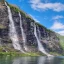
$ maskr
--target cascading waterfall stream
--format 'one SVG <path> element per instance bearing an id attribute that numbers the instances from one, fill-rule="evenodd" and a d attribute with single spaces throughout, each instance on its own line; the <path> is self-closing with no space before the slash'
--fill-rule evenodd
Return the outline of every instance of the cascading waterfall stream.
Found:
<path id="1" fill-rule="evenodd" d="M 39 38 L 38 38 L 36 30 L 36 26 L 34 22 L 34 34 L 37 40 L 38 46 L 39 51 L 40 51 L 46 55 L 49 56 L 53 56 L 49 54 L 45 51 L 45 50 L 41 43 Z"/>
<path id="2" fill-rule="evenodd" d="M 9 18 L 10 23 L 9 26 L 9 31 L 10 29 L 9 34 L 10 38 L 12 41 L 14 49 L 20 50 L 20 51 L 24 53 L 24 52 L 21 47 L 19 43 L 19 41 L 17 33 L 15 28 L 14 23 L 12 16 L 12 14 L 10 8 L 5 1 L 5 5 L 7 6 Z"/>
<path id="3" fill-rule="evenodd" d="M 23 41 L 23 45 L 25 50 L 28 51 L 26 44 L 26 38 L 22 25 L 21 15 L 19 11 L 20 22 L 20 26 L 22 35 Z"/>

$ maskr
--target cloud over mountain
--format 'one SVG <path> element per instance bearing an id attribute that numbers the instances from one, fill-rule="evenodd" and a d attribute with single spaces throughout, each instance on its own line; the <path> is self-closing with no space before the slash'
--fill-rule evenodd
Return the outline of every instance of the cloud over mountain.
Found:
<path id="1" fill-rule="evenodd" d="M 46 11 L 44 10 L 49 10 L 49 9 L 57 12 L 64 11 L 64 4 L 60 3 L 55 2 L 57 3 L 44 3 L 40 1 L 42 0 L 30 0 L 31 6 L 34 10 L 41 10 Z"/>

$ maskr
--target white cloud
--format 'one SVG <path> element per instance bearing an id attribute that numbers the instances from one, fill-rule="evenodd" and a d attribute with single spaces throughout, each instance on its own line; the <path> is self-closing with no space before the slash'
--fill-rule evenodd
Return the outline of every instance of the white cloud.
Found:
<path id="1" fill-rule="evenodd" d="M 61 23 L 57 21 L 55 21 L 51 28 L 51 29 L 56 30 L 64 29 L 64 24 Z"/>
<path id="2" fill-rule="evenodd" d="M 54 17 L 51 19 L 56 20 L 64 18 L 64 16 L 63 16 L 58 15 Z"/>
<path id="3" fill-rule="evenodd" d="M 57 21 L 55 21 L 53 25 L 52 25 L 50 29 L 54 30 L 55 32 L 59 33 L 59 34 L 64 36 L 64 24 L 61 23 Z"/>
<path id="4" fill-rule="evenodd" d="M 64 30 L 58 32 L 59 34 L 64 36 Z"/>
<path id="5" fill-rule="evenodd" d="M 30 0 L 31 6 L 34 10 L 44 10 L 42 11 L 50 9 L 54 11 L 61 12 L 59 11 L 64 11 L 64 4 L 60 3 L 44 3 L 40 1 L 42 0 Z"/>

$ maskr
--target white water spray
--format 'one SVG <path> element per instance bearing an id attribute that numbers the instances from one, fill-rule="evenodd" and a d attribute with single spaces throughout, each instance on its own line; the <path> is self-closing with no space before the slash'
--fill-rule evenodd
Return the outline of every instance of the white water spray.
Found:
<path id="1" fill-rule="evenodd" d="M 23 41 L 23 45 L 25 50 L 28 51 L 26 44 L 26 38 L 22 25 L 21 15 L 19 11 L 20 22 L 20 26 L 22 35 Z"/>
<path id="2" fill-rule="evenodd" d="M 5 1 L 5 5 L 7 6 L 9 18 L 10 21 L 9 28 L 10 29 L 9 34 L 10 38 L 12 41 L 14 49 L 21 50 L 19 51 L 24 52 L 21 47 L 19 43 L 18 36 L 15 28 L 14 23 L 12 16 L 12 14 L 10 8 Z"/>
<path id="3" fill-rule="evenodd" d="M 39 38 L 38 38 L 36 30 L 36 26 L 34 22 L 34 34 L 37 40 L 38 46 L 39 51 L 40 51 L 46 55 L 49 56 L 53 56 L 49 54 L 45 51 L 45 50 L 41 43 Z"/>

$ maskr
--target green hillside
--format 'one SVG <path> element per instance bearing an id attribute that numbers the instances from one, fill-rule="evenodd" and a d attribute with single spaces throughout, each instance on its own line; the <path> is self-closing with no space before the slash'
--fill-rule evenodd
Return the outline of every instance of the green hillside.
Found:
<path id="1" fill-rule="evenodd" d="M 64 51 L 64 36 L 62 36 L 58 34 L 58 36 L 60 40 L 60 44 L 62 47 Z"/>

